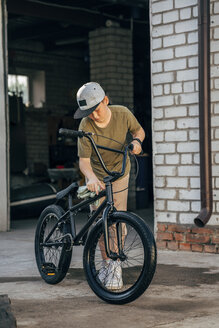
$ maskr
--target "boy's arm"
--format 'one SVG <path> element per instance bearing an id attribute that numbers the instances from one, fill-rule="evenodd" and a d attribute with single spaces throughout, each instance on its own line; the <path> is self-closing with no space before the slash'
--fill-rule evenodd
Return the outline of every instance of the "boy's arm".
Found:
<path id="1" fill-rule="evenodd" d="M 140 140 L 142 143 L 145 138 L 145 133 L 142 127 L 137 131 L 138 132 L 132 133 L 133 139 L 136 138 Z M 134 146 L 134 148 L 132 152 L 134 154 L 140 154 L 142 150 L 141 144 L 136 140 L 133 140 L 132 143 Z"/>
<path id="2" fill-rule="evenodd" d="M 79 168 L 86 178 L 86 185 L 88 189 L 89 190 L 95 192 L 97 195 L 99 192 L 99 188 L 100 186 L 100 190 L 106 189 L 105 188 L 104 184 L 98 179 L 94 173 L 90 163 L 90 158 L 79 158 Z"/>

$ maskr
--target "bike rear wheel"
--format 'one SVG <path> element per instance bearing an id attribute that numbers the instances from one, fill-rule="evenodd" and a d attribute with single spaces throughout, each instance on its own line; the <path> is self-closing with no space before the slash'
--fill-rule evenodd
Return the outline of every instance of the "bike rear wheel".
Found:
<path id="1" fill-rule="evenodd" d="M 65 213 L 63 209 L 59 206 L 55 205 L 52 205 L 45 208 L 41 214 L 37 226 L 35 236 L 35 255 L 38 269 L 42 278 L 49 284 L 56 284 L 63 280 L 67 272 L 70 265 L 72 253 L 71 240 L 70 236 L 67 234 L 70 234 L 70 223 L 67 221 L 62 223 L 58 225 L 51 235 L 48 241 L 45 243 L 46 238 L 54 227 L 61 216 Z"/>
<path id="2" fill-rule="evenodd" d="M 143 220 L 135 214 L 127 212 L 113 212 L 108 219 L 109 232 L 111 235 L 110 241 L 111 247 L 118 250 L 118 240 L 120 239 L 120 248 L 124 255 L 121 260 L 113 261 L 114 260 L 107 261 L 107 266 L 103 267 L 103 252 L 102 247 L 103 231 L 102 220 L 96 224 L 90 233 L 84 249 L 84 254 L 83 258 L 85 271 L 88 283 L 96 295 L 108 303 L 119 304 L 124 304 L 133 301 L 137 298 L 147 289 L 150 284 L 156 269 L 156 244 L 152 233 L 149 228 Z M 116 246 L 113 246 L 113 239 L 116 244 Z M 122 234 L 120 238 L 118 232 Z"/>

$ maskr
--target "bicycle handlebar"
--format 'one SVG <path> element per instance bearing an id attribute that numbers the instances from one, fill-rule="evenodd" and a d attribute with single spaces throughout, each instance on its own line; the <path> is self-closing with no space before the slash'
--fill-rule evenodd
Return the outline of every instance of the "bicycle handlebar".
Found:
<path id="1" fill-rule="evenodd" d="M 60 129 L 59 130 L 59 134 L 62 135 L 72 137 L 77 137 L 82 138 L 85 134 L 85 132 L 81 131 L 82 130 L 78 131 L 67 129 L 62 128 Z"/>
<path id="2" fill-rule="evenodd" d="M 128 150 L 132 150 L 131 151 L 134 149 L 134 145 L 132 144 L 128 144 L 130 145 L 126 146 L 124 151 L 118 151 L 118 150 L 106 147 L 102 147 L 96 144 L 93 139 L 92 137 L 93 133 L 89 132 L 86 132 L 81 130 L 77 131 L 68 129 L 61 128 L 60 130 L 59 128 L 59 134 L 66 136 L 73 137 L 80 137 L 78 138 L 86 137 L 90 140 L 91 144 L 95 151 L 102 166 L 106 173 L 112 176 L 117 176 L 118 178 L 124 175 L 126 162 L 127 154 Z M 120 152 L 124 157 L 123 156 L 122 170 L 121 172 L 109 171 L 106 167 L 101 155 L 100 154 L 97 148 L 103 148 L 110 151 Z"/>

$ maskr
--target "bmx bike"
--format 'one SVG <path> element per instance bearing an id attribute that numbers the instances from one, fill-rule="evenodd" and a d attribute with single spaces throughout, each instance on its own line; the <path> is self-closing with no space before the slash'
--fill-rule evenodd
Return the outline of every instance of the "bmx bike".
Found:
<path id="1" fill-rule="evenodd" d="M 153 234 L 148 226 L 142 218 L 135 214 L 127 211 L 117 211 L 114 206 L 113 199 L 112 182 L 116 180 L 124 175 L 127 156 L 129 151 L 134 146 L 131 144 L 125 147 L 124 151 L 111 148 L 104 147 L 106 150 L 120 152 L 123 156 L 122 167 L 121 172 L 112 172 L 107 169 L 98 148 L 104 148 L 96 144 L 93 139 L 91 133 L 82 131 L 75 131 L 67 129 L 60 129 L 60 134 L 69 136 L 89 139 L 96 153 L 101 164 L 107 175 L 104 179 L 105 189 L 92 197 L 88 192 L 88 197 L 75 205 L 73 205 L 73 195 L 78 188 L 77 183 L 73 183 L 56 194 L 56 204 L 46 207 L 42 212 L 38 221 L 35 234 L 35 255 L 39 273 L 46 283 L 51 284 L 56 284 L 63 280 L 67 273 L 71 262 L 73 247 L 84 245 L 83 256 L 83 265 L 87 281 L 89 285 L 95 294 L 106 302 L 114 304 L 124 304 L 133 301 L 145 292 L 150 284 L 154 275 L 156 267 L 156 245 Z M 104 280 L 100 278 L 103 260 L 101 246 L 101 239 L 106 254 L 112 263 L 117 264 L 121 267 L 122 277 L 123 283 L 112 288 L 105 284 Z M 76 218 L 84 208 L 100 199 L 104 199 L 94 212 L 90 214 L 87 221 L 77 234 L 76 229 Z M 57 203 L 67 197 L 68 199 L 68 208 L 66 211 Z M 110 272 L 109 265 L 106 274 L 109 277 L 114 277 L 115 282 L 114 272 Z"/>

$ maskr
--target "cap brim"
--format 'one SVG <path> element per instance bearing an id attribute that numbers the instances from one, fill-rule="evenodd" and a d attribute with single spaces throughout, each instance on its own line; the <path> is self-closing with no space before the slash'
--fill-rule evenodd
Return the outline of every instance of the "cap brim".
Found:
<path id="1" fill-rule="evenodd" d="M 78 119 L 86 117 L 92 113 L 98 106 L 101 103 L 96 104 L 98 105 L 93 106 L 93 107 L 86 110 L 81 110 L 80 107 L 77 109 L 74 115 L 74 119 Z"/>

